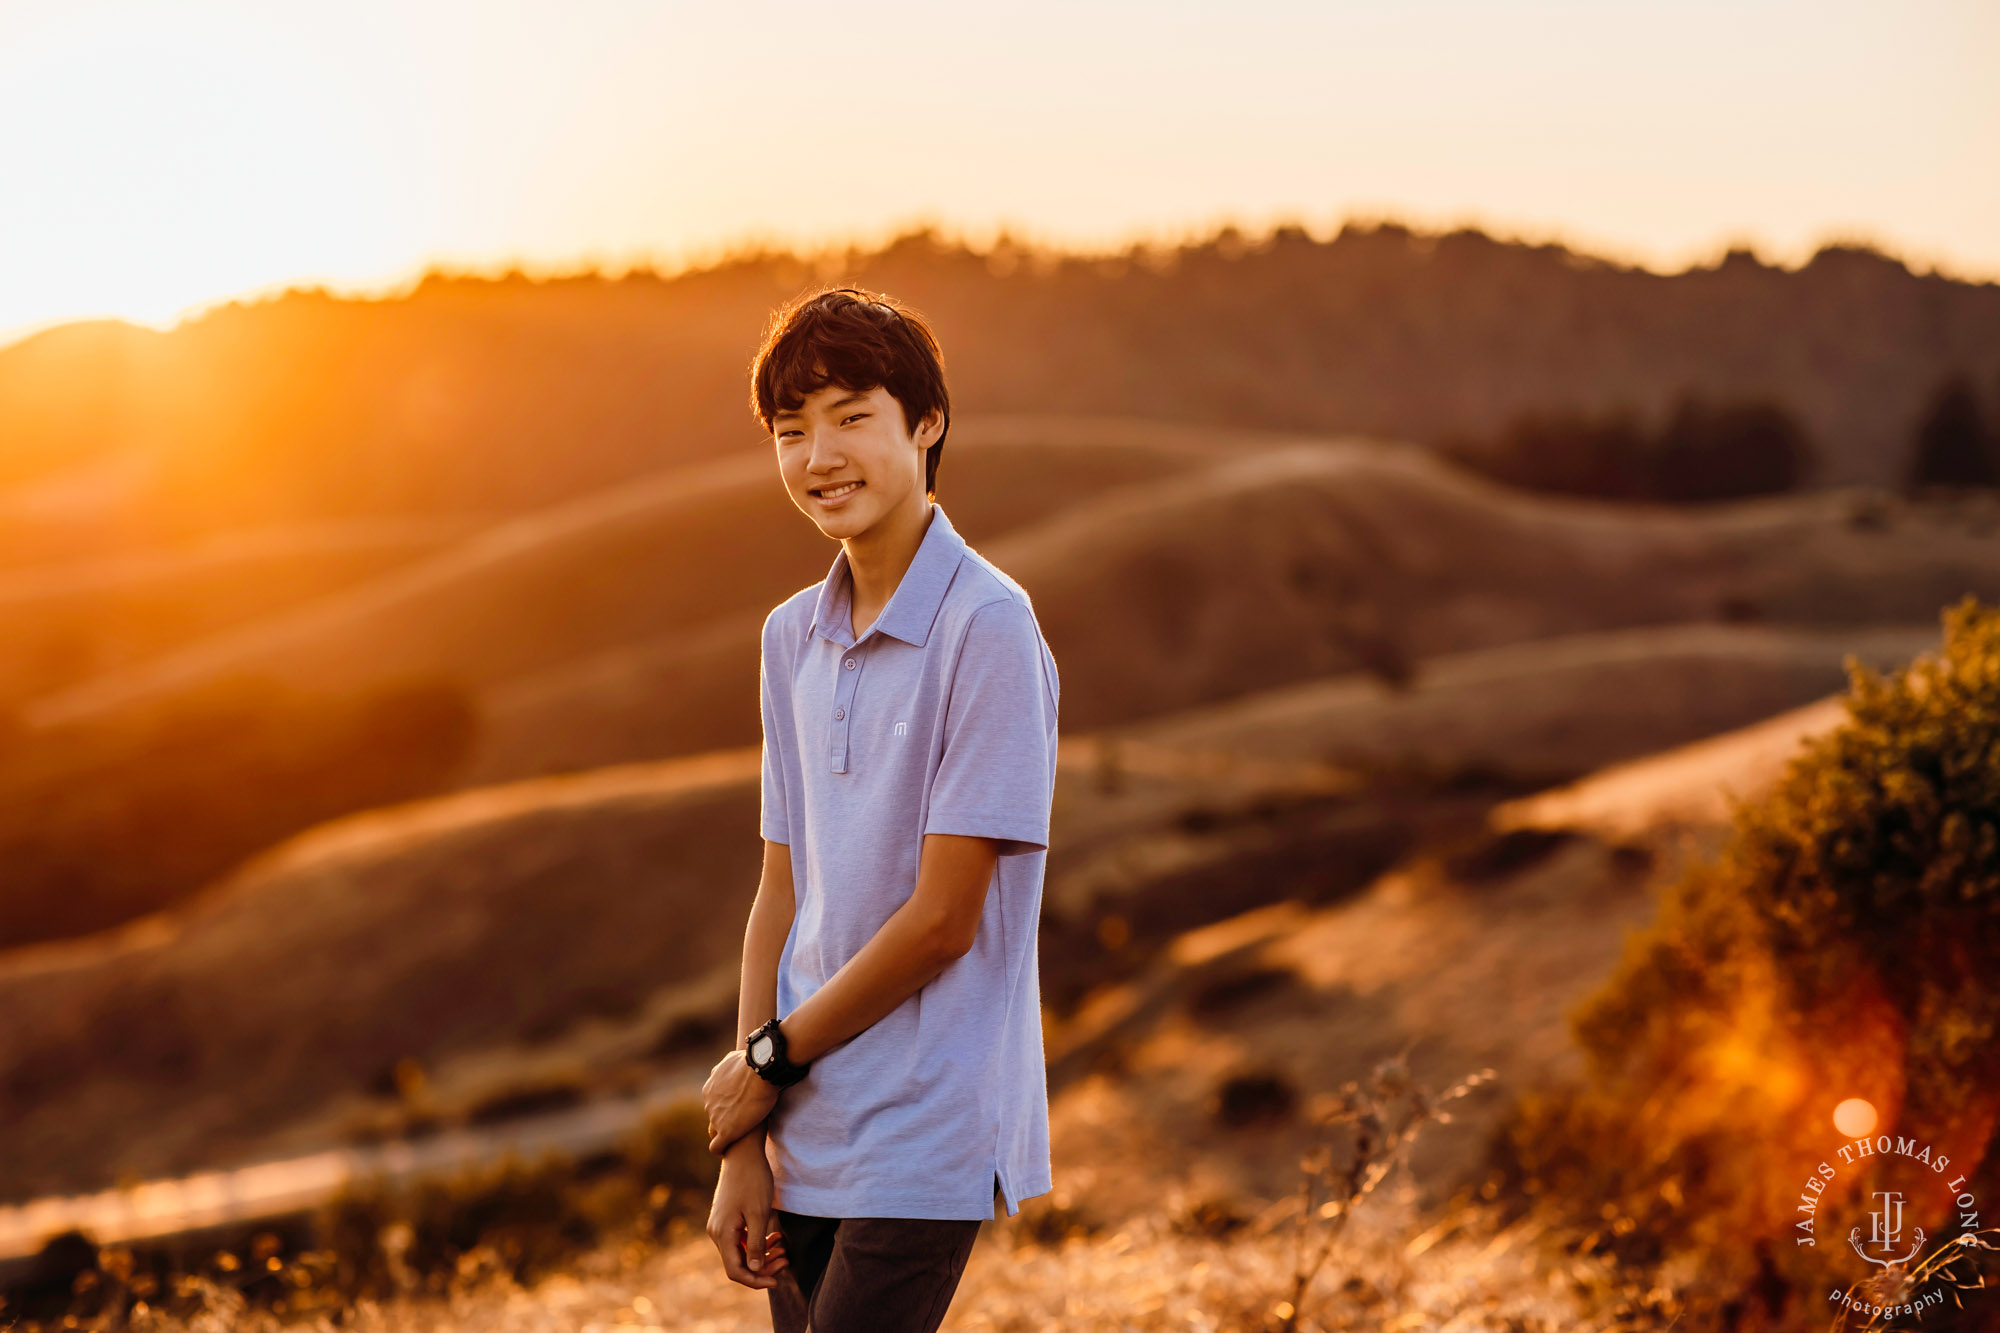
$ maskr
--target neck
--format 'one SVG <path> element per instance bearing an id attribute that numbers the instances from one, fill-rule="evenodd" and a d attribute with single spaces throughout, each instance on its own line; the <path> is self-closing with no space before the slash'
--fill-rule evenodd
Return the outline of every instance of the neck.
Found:
<path id="1" fill-rule="evenodd" d="M 900 507 L 864 532 L 842 540 L 853 585 L 853 606 L 878 608 L 887 602 L 911 564 L 932 519 L 934 505 L 919 493 L 918 503 Z"/>

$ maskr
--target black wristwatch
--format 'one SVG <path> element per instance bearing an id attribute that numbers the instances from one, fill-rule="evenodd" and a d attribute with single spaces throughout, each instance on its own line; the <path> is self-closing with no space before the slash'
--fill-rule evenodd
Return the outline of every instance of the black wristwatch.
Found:
<path id="1" fill-rule="evenodd" d="M 789 1059 L 785 1037 L 778 1018 L 773 1018 L 749 1035 L 745 1043 L 746 1062 L 763 1079 L 781 1088 L 790 1086 L 805 1078 L 810 1069 L 810 1064 L 795 1064 Z"/>

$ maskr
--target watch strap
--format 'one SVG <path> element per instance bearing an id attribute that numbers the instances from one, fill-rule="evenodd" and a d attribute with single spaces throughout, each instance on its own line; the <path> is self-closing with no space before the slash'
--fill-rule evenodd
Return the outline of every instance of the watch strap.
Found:
<path id="1" fill-rule="evenodd" d="M 745 1040 L 745 1059 L 752 1069 L 768 1082 L 781 1088 L 790 1086 L 805 1078 L 810 1069 L 810 1064 L 796 1064 L 790 1060 L 785 1037 L 778 1018 L 773 1018 L 754 1031 Z M 760 1066 L 751 1056 L 751 1049 L 759 1039 L 768 1036 L 771 1040 L 773 1049 L 770 1059 Z"/>

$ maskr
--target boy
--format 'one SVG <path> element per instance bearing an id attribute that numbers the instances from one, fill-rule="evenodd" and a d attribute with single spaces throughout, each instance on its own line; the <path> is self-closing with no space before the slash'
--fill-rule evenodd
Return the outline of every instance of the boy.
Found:
<path id="1" fill-rule="evenodd" d="M 754 411 L 772 436 L 789 498 L 842 547 L 825 579 L 785 600 L 765 619 L 759 683 L 763 718 L 763 875 L 744 937 L 738 1029 L 745 1043 L 716 1064 L 703 1091 L 714 1151 L 724 1157 L 708 1229 L 732 1281 L 769 1291 L 776 1333 L 935 1330 L 943 1319 L 983 1220 L 1052 1188 L 1036 944 L 1057 752 L 1058 673 L 1024 590 L 961 539 L 933 497 L 950 412 L 939 345 L 915 311 L 847 287 L 804 296 L 778 312 L 752 367 Z"/>

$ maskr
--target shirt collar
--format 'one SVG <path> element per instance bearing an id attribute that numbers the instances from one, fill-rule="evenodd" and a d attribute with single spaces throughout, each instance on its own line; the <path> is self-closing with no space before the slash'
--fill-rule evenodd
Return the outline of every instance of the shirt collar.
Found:
<path id="1" fill-rule="evenodd" d="M 918 549 L 886 606 L 870 626 L 869 634 L 878 630 L 919 648 L 925 643 L 966 546 L 949 521 L 942 506 L 932 502 L 932 514 Z M 853 646 L 851 606 L 852 582 L 847 553 L 843 545 L 820 588 L 811 630 L 844 648 Z"/>

